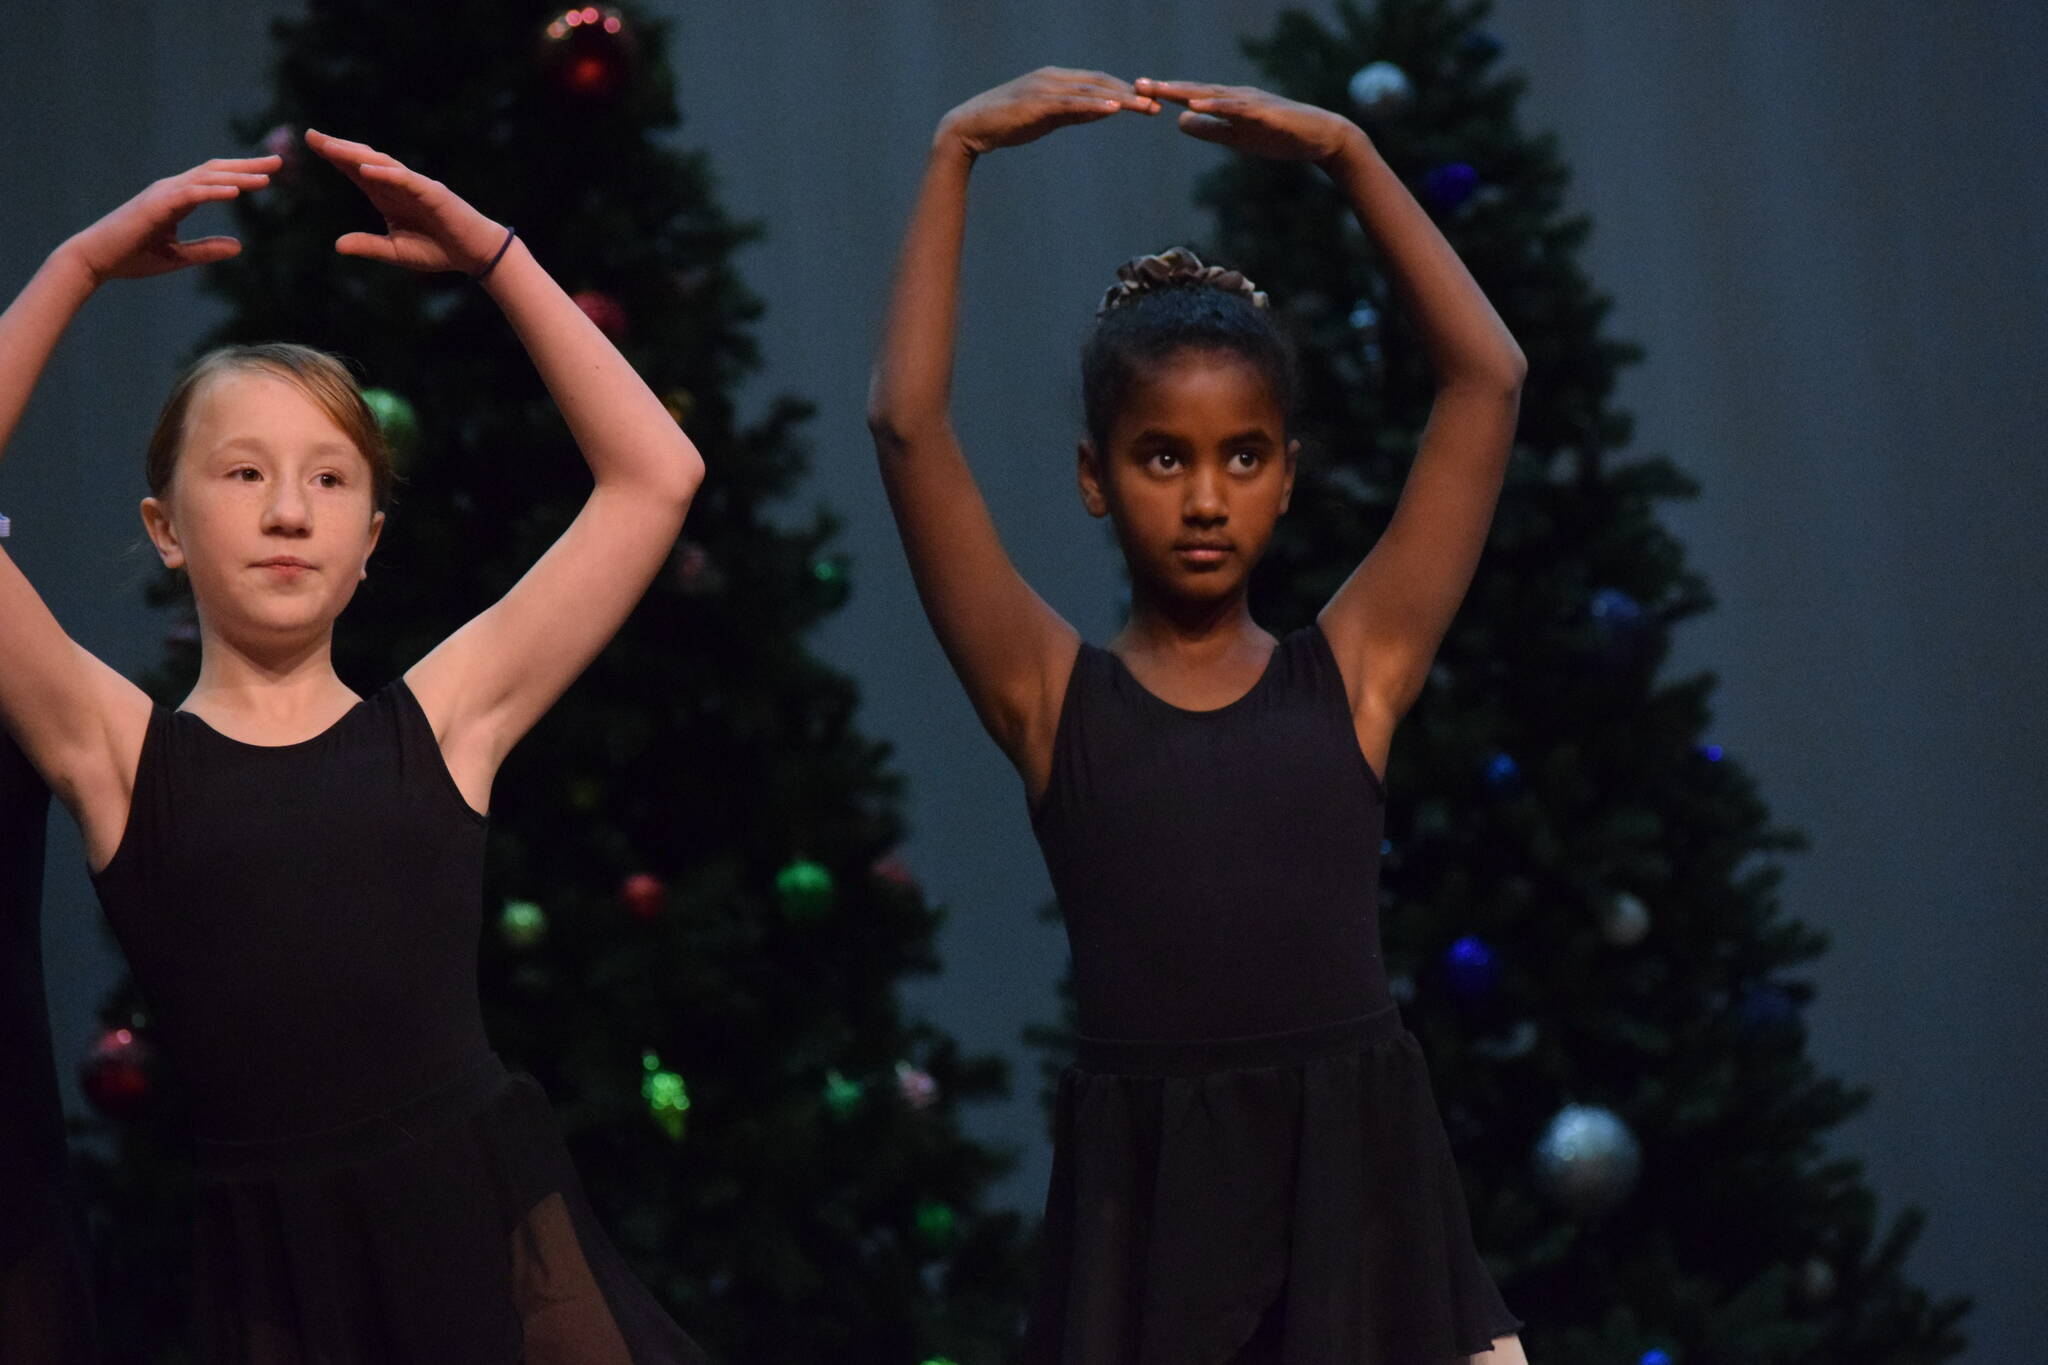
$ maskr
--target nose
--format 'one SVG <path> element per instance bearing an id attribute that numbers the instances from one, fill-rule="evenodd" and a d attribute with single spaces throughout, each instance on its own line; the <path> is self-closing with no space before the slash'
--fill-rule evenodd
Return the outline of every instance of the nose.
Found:
<path id="1" fill-rule="evenodd" d="M 292 480 L 280 479 L 270 483 L 270 495 L 266 500 L 264 510 L 264 529 L 266 533 L 293 536 L 303 536 L 311 533 L 311 507 L 303 489 Z"/>
<path id="2" fill-rule="evenodd" d="M 1218 526 L 1228 520 L 1228 503 L 1225 477 L 1222 471 L 1203 464 L 1195 467 L 1184 485 L 1183 520 L 1191 525 Z"/>

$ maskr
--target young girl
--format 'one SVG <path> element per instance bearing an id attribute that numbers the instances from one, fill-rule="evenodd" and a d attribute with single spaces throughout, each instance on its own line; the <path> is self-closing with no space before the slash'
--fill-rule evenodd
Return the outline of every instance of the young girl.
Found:
<path id="1" fill-rule="evenodd" d="M 1377 945 L 1376 886 L 1386 753 L 1475 569 L 1504 471 L 1526 362 L 1457 257 L 1359 129 L 1337 115 L 1250 89 L 1044 69 L 975 97 L 941 120 L 907 236 L 869 406 L 882 472 L 924 606 L 982 721 L 1019 770 L 1070 937 L 1082 1042 L 1057 1096 L 1055 1166 L 1046 1211 L 1047 1268 L 1026 1336 L 1027 1359 L 1076 1365 L 1523 1361 L 1512 1317 L 1480 1262 L 1420 1052 L 1393 1009 Z M 1153 113 L 1177 102 L 1183 132 L 1258 155 L 1312 161 L 1341 185 L 1419 319 L 1440 382 L 1432 416 L 1392 524 L 1313 625 L 1276 642 L 1247 613 L 1246 583 L 1291 495 L 1296 447 L 1287 430 L 1292 363 L 1260 293 L 1181 250 L 1122 268 L 1082 358 L 1087 437 L 1079 446 L 1079 496 L 1091 515 L 1110 518 L 1130 570 L 1132 613 L 1107 650 L 1088 645 L 1023 582 L 1005 555 L 949 424 L 947 409 L 967 179 L 980 154 L 1124 111 Z"/>
<path id="2" fill-rule="evenodd" d="M 97 1358 L 84 1239 L 67 1178 L 65 1131 L 54 1066 L 43 979 L 40 911 L 48 789 L 4 731 L 0 731 L 0 1098 L 0 1273 L 0 1362 L 35 1362 L 39 1365 L 83 1365 Z"/>
<path id="3" fill-rule="evenodd" d="M 336 250 L 421 271 L 465 270 L 500 304 L 564 415 L 596 482 L 573 525 L 506 596 L 367 699 L 348 691 L 329 661 L 333 624 L 363 577 L 384 521 L 391 465 L 374 420 L 344 367 L 327 355 L 287 344 L 227 349 L 204 357 L 175 389 L 150 446 L 143 523 L 163 562 L 190 577 L 202 635 L 201 676 L 178 710 L 165 710 L 66 636 L 14 564 L 0 552 L 0 717 L 81 827 L 99 893 L 192 1102 L 199 1176 L 196 1303 L 203 1359 L 242 1362 L 667 1362 L 704 1358 L 630 1274 L 594 1223 L 537 1086 L 506 1072 L 483 1038 L 475 977 L 487 806 L 499 762 L 612 636 L 669 552 L 703 471 L 698 453 L 635 373 L 513 235 L 442 186 L 370 147 L 308 131 L 306 143 L 359 186 L 387 221 L 384 234 L 348 233 Z M 0 440 L 9 434 L 66 323 L 101 283 L 225 259 L 240 248 L 231 237 L 178 241 L 178 223 L 199 204 L 261 189 L 281 163 L 276 157 L 213 161 L 153 186 L 56 249 L 0 321 Z"/>

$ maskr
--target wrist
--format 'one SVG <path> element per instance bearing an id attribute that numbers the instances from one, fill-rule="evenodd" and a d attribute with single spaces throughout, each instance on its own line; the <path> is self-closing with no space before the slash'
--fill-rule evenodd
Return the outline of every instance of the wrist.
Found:
<path id="1" fill-rule="evenodd" d="M 971 165 L 979 154 L 960 132 L 949 114 L 941 120 L 934 133 L 930 149 L 933 160 L 948 159 Z"/>
<path id="2" fill-rule="evenodd" d="M 44 269 L 50 272 L 60 281 L 72 287 L 81 297 L 95 291 L 107 278 L 91 261 L 87 252 L 74 236 L 59 244 L 46 258 Z"/>
<path id="3" fill-rule="evenodd" d="M 1358 126 L 1346 120 L 1335 149 L 1317 159 L 1316 165 L 1335 178 L 1346 170 L 1363 164 L 1374 152 L 1371 141 Z"/>

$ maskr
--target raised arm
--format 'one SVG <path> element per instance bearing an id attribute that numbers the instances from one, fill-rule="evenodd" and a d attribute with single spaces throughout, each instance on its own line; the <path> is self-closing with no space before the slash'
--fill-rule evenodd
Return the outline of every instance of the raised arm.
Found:
<path id="1" fill-rule="evenodd" d="M 704 471 L 702 457 L 635 371 L 528 251 L 452 191 L 373 148 L 308 130 L 307 144 L 355 180 L 388 221 L 385 234 L 351 233 L 337 241 L 337 251 L 426 271 L 462 270 L 476 276 L 495 259 L 483 285 L 504 311 L 558 407 L 592 472 L 594 489 L 571 525 L 507 594 L 415 664 L 405 678 L 431 721 L 456 784 L 475 808 L 486 809 L 492 781 L 503 758 L 615 634 L 670 552 Z"/>
<path id="2" fill-rule="evenodd" d="M 1382 765 L 1394 725 L 1413 703 L 1470 582 L 1487 535 L 1509 456 L 1526 364 L 1522 352 L 1455 252 L 1359 128 L 1334 113 L 1248 88 L 1140 80 L 1137 89 L 1187 106 L 1180 125 L 1192 135 L 1262 155 L 1315 161 L 1345 193 L 1361 225 L 1379 247 L 1402 302 L 1417 319 L 1437 381 L 1436 395 L 1408 478 L 1387 529 L 1319 616 L 1344 673 L 1362 745 L 1376 765 Z"/>
<path id="3" fill-rule="evenodd" d="M 938 125 L 901 254 L 869 398 L 869 421 L 884 482 L 922 603 L 942 646 L 987 730 L 1018 768 L 1034 796 L 1047 781 L 1053 728 L 1078 645 L 1078 634 L 1025 583 L 1006 554 L 953 430 L 948 410 L 957 317 L 958 276 L 970 173 L 977 158 L 992 149 L 1029 142 L 1063 125 L 1099 120 L 1126 109 L 1149 113 L 1159 107 L 1120 79 L 1100 73 L 1044 68 L 984 93 L 950 111 Z"/>
<path id="4" fill-rule="evenodd" d="M 0 545 L 0 721 L 79 822 L 95 866 L 111 857 L 123 826 L 150 703 L 143 692 L 69 638 L 8 554 Z M 280 161 L 268 158 L 214 160 L 158 182 L 55 249 L 0 319 L 0 450 L 9 442 L 57 342 L 85 299 L 109 279 L 142 277 L 225 259 L 240 249 L 231 236 L 179 241 L 178 226 L 199 205 L 263 187 Z"/>

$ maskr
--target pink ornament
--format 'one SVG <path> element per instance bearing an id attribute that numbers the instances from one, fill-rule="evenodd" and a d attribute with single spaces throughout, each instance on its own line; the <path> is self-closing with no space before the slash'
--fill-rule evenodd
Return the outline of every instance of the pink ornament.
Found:
<path id="1" fill-rule="evenodd" d="M 628 331 L 628 316 L 626 310 L 613 296 L 598 290 L 583 290 L 571 297 L 590 319 L 607 337 L 615 342 L 622 340 Z"/>
<path id="2" fill-rule="evenodd" d="M 899 1095 L 910 1108 L 921 1111 L 931 1108 L 939 1099 L 939 1087 L 937 1081 L 927 1072 L 905 1061 L 899 1061 L 895 1068 Z"/>
<path id="3" fill-rule="evenodd" d="M 872 876 L 877 883 L 892 890 L 911 895 L 921 894 L 921 887 L 906 861 L 897 853 L 893 852 L 873 862 L 870 871 Z"/>

